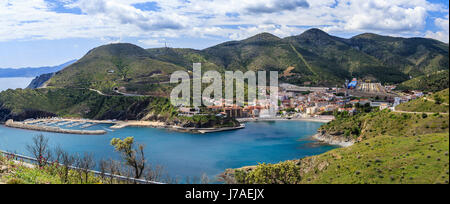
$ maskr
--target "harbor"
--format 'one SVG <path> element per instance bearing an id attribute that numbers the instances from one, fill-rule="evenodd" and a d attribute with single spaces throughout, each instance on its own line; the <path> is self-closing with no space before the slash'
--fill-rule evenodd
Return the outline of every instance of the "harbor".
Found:
<path id="1" fill-rule="evenodd" d="M 30 119 L 22 122 L 18 121 L 8 120 L 4 125 L 8 127 L 15 128 L 38 131 L 67 134 L 90 135 L 102 135 L 120 129 L 132 127 L 159 128 L 179 132 L 202 134 L 230 131 L 244 129 L 245 125 L 242 124 L 238 127 L 210 128 L 190 128 L 178 126 L 172 126 L 168 125 L 164 122 L 156 121 L 129 121 L 107 120 L 74 119 L 54 118 L 50 118 L 48 119 Z M 103 130 L 91 129 L 95 126 L 100 124 L 107 125 L 112 125 L 108 128 L 103 127 Z"/>
<path id="2" fill-rule="evenodd" d="M 25 122 L 15 122 L 12 120 L 8 120 L 5 124 L 5 126 L 9 127 L 14 128 L 24 129 L 37 131 L 48 132 L 67 134 L 91 135 L 103 135 L 107 133 L 105 130 L 86 130 L 66 129 L 54 126 L 48 126 L 55 123 L 49 122 L 43 122 L 37 123 L 40 125 L 33 124 L 29 124 Z M 75 124 L 79 125 L 79 122 Z M 72 127 L 75 126 L 74 124 Z"/>

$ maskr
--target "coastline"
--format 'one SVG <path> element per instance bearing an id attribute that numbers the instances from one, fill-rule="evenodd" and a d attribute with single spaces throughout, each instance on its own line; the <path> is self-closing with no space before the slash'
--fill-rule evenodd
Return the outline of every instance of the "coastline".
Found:
<path id="1" fill-rule="evenodd" d="M 109 128 L 114 129 L 120 129 L 128 127 L 144 127 L 161 128 L 167 128 L 166 124 L 164 122 L 152 121 L 117 121 L 114 125 Z"/>
<path id="2" fill-rule="evenodd" d="M 349 147 L 355 144 L 357 140 L 353 140 L 345 138 L 341 136 L 335 136 L 320 132 L 310 137 L 312 138 L 311 139 L 331 145 L 334 145 L 342 147 Z M 319 118 L 293 118 L 292 119 L 286 118 L 250 118 L 238 119 L 238 121 L 243 123 L 248 122 L 260 122 L 281 121 L 300 121 L 311 122 L 328 123 L 334 120 L 334 117 L 329 117 L 323 118 L 325 117 Z"/>
<path id="3" fill-rule="evenodd" d="M 312 139 L 322 142 L 332 145 L 336 145 L 342 147 L 349 147 L 355 144 L 356 142 L 355 140 L 347 139 L 343 137 L 339 136 L 335 136 L 324 133 L 319 133 L 312 136 Z"/>
<path id="4" fill-rule="evenodd" d="M 244 118 L 240 119 L 236 119 L 240 122 L 244 122 L 242 123 L 249 122 L 257 122 L 274 121 L 300 121 L 311 122 L 328 123 L 334 120 L 334 118 L 291 118 L 293 119 L 285 118 Z"/>
<path id="5" fill-rule="evenodd" d="M 67 134 L 101 135 L 108 133 L 103 130 L 79 130 L 65 129 L 58 127 L 47 126 L 47 124 L 53 124 L 61 122 L 87 124 L 85 123 L 100 124 L 111 124 L 111 129 L 120 129 L 128 127 L 139 127 L 158 128 L 181 132 L 186 132 L 190 133 L 203 134 L 237 130 L 245 128 L 245 124 L 242 124 L 238 127 L 208 128 L 189 128 L 178 126 L 172 126 L 160 121 L 139 121 L 135 120 L 129 121 L 105 120 L 77 119 L 69 118 L 54 118 L 50 119 L 39 119 L 20 122 L 10 121 L 4 123 L 5 126 L 15 128 L 24 129 L 47 132 L 51 132 Z M 293 119 L 285 118 L 249 118 L 237 119 L 240 123 L 253 122 L 276 121 L 301 121 L 310 122 L 327 123 L 333 120 L 328 117 L 326 118 L 291 118 Z M 330 141 L 319 137 L 314 137 L 314 139 L 325 142 L 329 141 L 329 143 L 333 145 L 340 144 L 341 142 Z M 35 123 L 40 123 L 44 125 L 32 125 Z M 348 144 L 343 143 L 343 147 Z"/>
<path id="6" fill-rule="evenodd" d="M 245 128 L 245 124 L 242 124 L 238 127 L 210 128 L 188 128 L 177 126 L 172 126 L 168 125 L 164 122 L 158 121 L 127 121 L 105 120 L 100 120 L 59 118 L 54 118 L 52 119 L 40 119 L 25 121 L 17 122 L 12 120 L 8 120 L 7 122 L 3 123 L 6 127 L 22 129 L 37 131 L 58 133 L 69 134 L 92 135 L 103 135 L 107 133 L 105 130 L 80 130 L 64 129 L 59 127 L 47 126 L 49 124 L 53 124 L 62 122 L 71 123 L 77 123 L 84 124 L 88 123 L 97 124 L 111 124 L 111 129 L 120 129 L 128 127 L 138 127 L 159 128 L 174 131 L 200 134 L 204 134 L 218 132 L 231 131 Z M 35 123 L 41 123 L 44 125 L 32 125 Z"/>
<path id="7" fill-rule="evenodd" d="M 242 124 L 238 127 L 233 127 L 215 128 L 186 128 L 175 126 L 169 129 L 180 132 L 184 132 L 195 133 L 204 134 L 218 132 L 223 132 L 237 130 L 246 128 L 244 124 Z"/>

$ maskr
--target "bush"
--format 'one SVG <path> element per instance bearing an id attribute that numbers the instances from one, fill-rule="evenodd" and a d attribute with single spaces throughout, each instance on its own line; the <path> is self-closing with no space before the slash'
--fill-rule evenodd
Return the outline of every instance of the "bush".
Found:
<path id="1" fill-rule="evenodd" d="M 237 182 L 243 184 L 298 184 L 301 180 L 300 169 L 293 161 L 284 162 L 279 164 L 260 164 L 257 168 L 252 171 L 248 173 L 243 171 L 236 171 L 235 177 Z"/>
<path id="2" fill-rule="evenodd" d="M 25 183 L 22 179 L 16 178 L 12 178 L 8 180 L 7 183 L 8 184 L 25 184 Z"/>

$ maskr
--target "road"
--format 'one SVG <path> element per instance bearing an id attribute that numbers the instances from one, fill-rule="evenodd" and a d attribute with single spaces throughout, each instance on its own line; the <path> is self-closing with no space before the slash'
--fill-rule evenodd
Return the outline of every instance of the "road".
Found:
<path id="1" fill-rule="evenodd" d="M 151 96 L 149 95 L 143 95 L 133 94 L 123 93 L 117 90 L 114 91 L 114 92 L 122 96 L 132 97 L 141 96 Z M 100 91 L 95 89 L 89 88 L 90 91 L 93 91 L 103 96 L 117 96 L 115 95 L 109 95 L 104 93 Z"/>
<path id="2" fill-rule="evenodd" d="M 413 112 L 403 111 L 399 111 L 395 110 L 394 112 L 399 113 L 414 114 L 423 114 L 432 115 L 437 113 L 425 112 Z M 438 113 L 443 115 L 447 115 L 450 113 Z"/>

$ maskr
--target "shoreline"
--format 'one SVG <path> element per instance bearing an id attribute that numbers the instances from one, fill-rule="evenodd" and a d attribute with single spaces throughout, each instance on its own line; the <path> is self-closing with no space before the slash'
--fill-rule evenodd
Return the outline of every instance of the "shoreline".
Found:
<path id="1" fill-rule="evenodd" d="M 317 141 L 326 143 L 326 144 L 339 146 L 344 148 L 352 146 L 357 142 L 354 140 L 350 140 L 342 137 L 329 135 L 328 134 L 318 133 L 314 135 L 311 138 Z"/>
<path id="2" fill-rule="evenodd" d="M 80 123 L 78 124 L 92 123 L 93 125 L 100 124 L 111 124 L 110 129 L 116 129 L 114 130 L 122 129 L 128 127 L 158 128 L 173 131 L 189 133 L 204 134 L 210 133 L 230 131 L 237 130 L 245 128 L 245 124 L 242 124 L 238 127 L 210 128 L 188 128 L 177 126 L 172 126 L 168 125 L 164 122 L 158 121 L 127 121 L 105 120 L 101 120 L 59 118 L 55 118 L 51 119 L 40 119 L 25 121 L 17 122 L 10 120 L 1 124 L 7 127 L 21 129 L 36 131 L 57 133 L 68 134 L 91 135 L 103 135 L 108 133 L 104 130 L 79 130 L 65 129 L 58 127 L 46 126 L 50 124 L 63 123 Z M 32 125 L 35 123 L 42 123 L 42 125 Z"/>
<path id="3" fill-rule="evenodd" d="M 76 119 L 72 118 L 53 118 L 51 119 L 39 119 L 19 122 L 11 121 L 13 122 L 8 121 L 2 124 L 8 127 L 23 129 L 46 132 L 50 132 L 68 134 L 93 135 L 102 135 L 108 133 L 104 130 L 76 130 L 60 128 L 60 127 L 47 126 L 48 124 L 63 123 L 81 123 L 79 124 L 92 123 L 93 125 L 100 124 L 112 124 L 110 128 L 116 130 L 128 127 L 142 127 L 166 129 L 172 131 L 202 134 L 237 130 L 245 128 L 245 124 L 242 124 L 238 127 L 210 128 L 189 128 L 177 126 L 172 126 L 168 125 L 164 122 L 158 121 L 139 121 L 135 120 L 129 121 L 107 120 Z M 244 118 L 242 119 L 237 119 L 240 123 L 253 122 L 278 121 L 301 121 L 310 122 L 327 123 L 333 120 L 330 118 L 294 118 L 290 119 L 286 118 Z M 42 125 L 32 125 L 35 123 L 42 123 Z"/>
<path id="4" fill-rule="evenodd" d="M 243 123 L 248 122 L 261 122 L 280 121 L 300 121 L 311 122 L 328 123 L 334 120 L 335 119 L 327 118 L 294 118 L 290 119 L 286 118 L 243 118 L 241 119 L 237 119 L 238 121 Z"/>
<path id="5" fill-rule="evenodd" d="M 128 127 L 142 127 L 161 128 L 167 128 L 167 126 L 164 122 L 152 121 L 118 121 L 112 124 L 115 124 L 109 128 L 114 129 L 120 129 Z"/>

